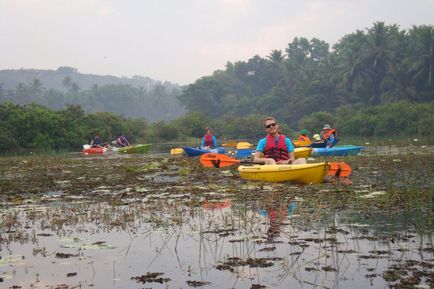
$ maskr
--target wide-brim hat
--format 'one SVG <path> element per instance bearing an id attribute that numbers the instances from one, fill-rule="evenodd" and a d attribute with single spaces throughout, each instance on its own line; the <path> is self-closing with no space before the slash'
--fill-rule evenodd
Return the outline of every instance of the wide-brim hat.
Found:
<path id="1" fill-rule="evenodd" d="M 313 137 L 313 139 L 318 141 L 319 140 L 321 139 L 319 134 L 314 134 Z"/>
<path id="2" fill-rule="evenodd" d="M 327 124 L 325 126 L 324 124 L 323 130 L 330 129 L 331 129 L 331 126 Z"/>

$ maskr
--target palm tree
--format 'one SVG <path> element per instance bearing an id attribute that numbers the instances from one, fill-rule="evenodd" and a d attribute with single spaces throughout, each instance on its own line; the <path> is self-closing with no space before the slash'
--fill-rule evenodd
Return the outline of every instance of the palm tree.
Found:
<path id="1" fill-rule="evenodd" d="M 369 101 L 370 105 L 376 105 L 380 104 L 381 90 L 381 84 L 387 73 L 388 67 L 393 57 L 393 53 L 394 41 L 399 34 L 398 26 L 394 25 L 390 26 L 386 26 L 383 22 L 378 22 L 370 29 L 368 29 L 367 40 L 368 49 L 366 61 L 369 63 L 369 69 L 373 74 L 371 86 L 371 95 Z"/>
<path id="2" fill-rule="evenodd" d="M 411 66 L 410 71 L 413 72 L 413 80 L 419 88 L 423 89 L 423 86 L 427 87 L 431 87 L 433 84 L 433 77 L 434 55 L 434 26 L 422 26 L 418 27 L 414 26 L 409 32 L 410 42 L 408 61 L 411 62 Z"/>
<path id="3" fill-rule="evenodd" d="M 270 55 L 267 56 L 267 59 L 274 63 L 282 63 L 282 62 L 285 57 L 281 50 L 272 50 L 270 54 Z"/>
<path id="4" fill-rule="evenodd" d="M 369 93 L 366 88 L 371 80 L 371 75 L 365 60 L 366 58 L 367 36 L 363 31 L 358 30 L 354 33 L 346 36 L 338 43 L 333 47 L 334 49 L 333 57 L 335 58 L 337 71 L 334 73 L 338 76 L 337 84 L 337 88 L 342 90 L 343 93 L 348 96 L 347 102 L 350 103 L 355 101 L 367 104 L 367 99 L 369 99 Z"/>

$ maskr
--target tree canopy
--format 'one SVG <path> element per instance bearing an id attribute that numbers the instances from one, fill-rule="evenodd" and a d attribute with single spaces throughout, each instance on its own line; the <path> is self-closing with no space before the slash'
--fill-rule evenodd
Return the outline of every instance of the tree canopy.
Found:
<path id="1" fill-rule="evenodd" d="M 250 114 L 273 115 L 297 130 L 301 125 L 300 120 L 304 117 L 320 111 L 336 114 L 338 107 L 350 105 L 356 107 L 373 107 L 400 101 L 407 101 L 411 103 L 421 103 L 434 101 L 433 69 L 434 61 L 434 27 L 429 25 L 415 26 L 408 30 L 400 30 L 398 26 L 378 22 L 365 31 L 357 31 L 344 37 L 330 49 L 329 44 L 318 39 L 295 38 L 288 45 L 284 53 L 279 50 L 274 50 L 266 57 L 254 56 L 247 61 L 228 63 L 224 71 L 216 71 L 213 75 L 203 77 L 187 87 L 178 98 L 191 111 L 201 112 L 212 120 L 228 116 L 245 116 Z"/>

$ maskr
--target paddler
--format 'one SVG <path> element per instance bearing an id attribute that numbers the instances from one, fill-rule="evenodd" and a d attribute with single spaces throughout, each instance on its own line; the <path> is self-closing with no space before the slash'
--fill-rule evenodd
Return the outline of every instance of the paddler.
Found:
<path id="1" fill-rule="evenodd" d="M 266 165 L 281 164 L 306 164 L 306 158 L 301 158 L 295 159 L 294 152 L 294 147 L 291 140 L 279 132 L 279 126 L 277 120 L 273 117 L 267 117 L 264 122 L 265 131 L 267 132 L 267 136 L 259 141 L 256 150 L 254 157 L 254 162 L 259 162 L 263 161 Z"/>

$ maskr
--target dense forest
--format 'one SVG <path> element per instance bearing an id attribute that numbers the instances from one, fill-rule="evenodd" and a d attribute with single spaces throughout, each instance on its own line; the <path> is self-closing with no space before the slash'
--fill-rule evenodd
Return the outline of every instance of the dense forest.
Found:
<path id="1" fill-rule="evenodd" d="M 75 149 L 87 142 L 98 131 L 106 140 L 114 138 L 120 132 L 126 133 L 132 141 L 151 142 L 182 140 L 201 137 L 204 127 L 211 126 L 216 132 L 218 137 L 227 139 L 258 138 L 264 134 L 262 123 L 263 117 L 269 115 L 277 117 L 285 134 L 295 137 L 300 129 L 306 128 L 315 133 L 327 122 L 338 129 L 340 136 L 356 136 L 365 138 L 391 135 L 431 136 L 434 122 L 434 26 L 415 26 L 408 30 L 400 30 L 398 26 L 378 22 L 365 31 L 357 31 L 344 37 L 330 49 L 329 44 L 317 39 L 295 38 L 284 51 L 274 50 L 266 57 L 254 56 L 246 62 L 227 63 L 225 70 L 214 71 L 213 75 L 203 77 L 184 88 L 154 85 L 149 90 L 124 83 L 99 85 L 83 90 L 69 78 L 64 78 L 65 91 L 54 89 L 45 89 L 37 78 L 28 83 L 20 83 L 14 89 L 0 89 L 0 131 L 3 136 L 0 149 L 19 147 L 66 148 Z"/>
<path id="2" fill-rule="evenodd" d="M 256 139 L 264 135 L 263 122 L 263 116 L 259 115 L 239 116 L 227 116 L 217 120 L 211 120 L 203 114 L 198 112 L 191 112 L 170 122 L 161 121 L 153 123 L 149 123 L 143 118 L 132 119 L 106 112 L 86 114 L 80 106 L 69 106 L 62 110 L 55 111 L 39 105 L 33 104 L 22 106 L 10 103 L 0 104 L 0 150 L 20 148 L 58 149 L 77 150 L 90 141 L 96 133 L 100 133 L 104 141 L 112 141 L 119 133 L 125 133 L 132 143 L 161 142 L 196 138 L 199 144 L 199 137 L 203 136 L 205 126 L 211 126 L 217 133 L 218 139 Z M 306 126 L 313 132 L 318 131 L 324 123 L 335 123 L 339 129 L 340 137 L 355 136 L 366 138 L 397 135 L 406 136 L 432 136 L 432 126 L 434 122 L 434 102 L 413 104 L 405 101 L 381 105 L 374 107 L 356 108 L 348 106 L 340 107 L 333 116 L 330 112 L 316 112 L 303 119 Z M 286 123 L 281 123 L 281 127 L 284 133 L 292 137 L 297 137 L 298 131 L 290 129 Z"/>
<path id="3" fill-rule="evenodd" d="M 63 109 L 70 105 L 80 105 L 86 113 L 101 112 L 110 112 L 133 118 L 145 118 L 151 122 L 161 120 L 171 120 L 185 113 L 185 111 L 177 98 L 181 91 L 181 87 L 167 82 L 162 83 L 148 78 L 137 76 L 130 78 L 119 78 L 112 76 L 102 76 L 83 74 L 79 73 L 76 69 L 68 67 L 59 67 L 56 71 L 46 70 L 0 70 L 0 103 L 11 102 L 21 105 L 33 103 L 39 104 L 55 110 Z"/>
<path id="4" fill-rule="evenodd" d="M 189 111 L 199 111 L 211 118 L 215 119 L 230 115 L 237 116 L 246 116 L 250 114 L 273 115 L 296 130 L 304 127 L 303 118 L 319 111 L 329 112 L 335 114 L 339 107 L 349 105 L 356 109 L 388 104 L 397 101 L 407 101 L 413 103 L 422 103 L 434 101 L 434 26 L 415 26 L 407 31 L 401 30 L 395 25 L 386 25 L 382 22 L 378 22 L 365 31 L 357 31 L 342 38 L 330 51 L 329 44 L 318 39 L 295 38 L 284 51 L 274 50 L 265 58 L 254 56 L 246 62 L 227 63 L 225 71 L 216 71 L 213 75 L 203 77 L 187 87 L 179 98 Z"/>

